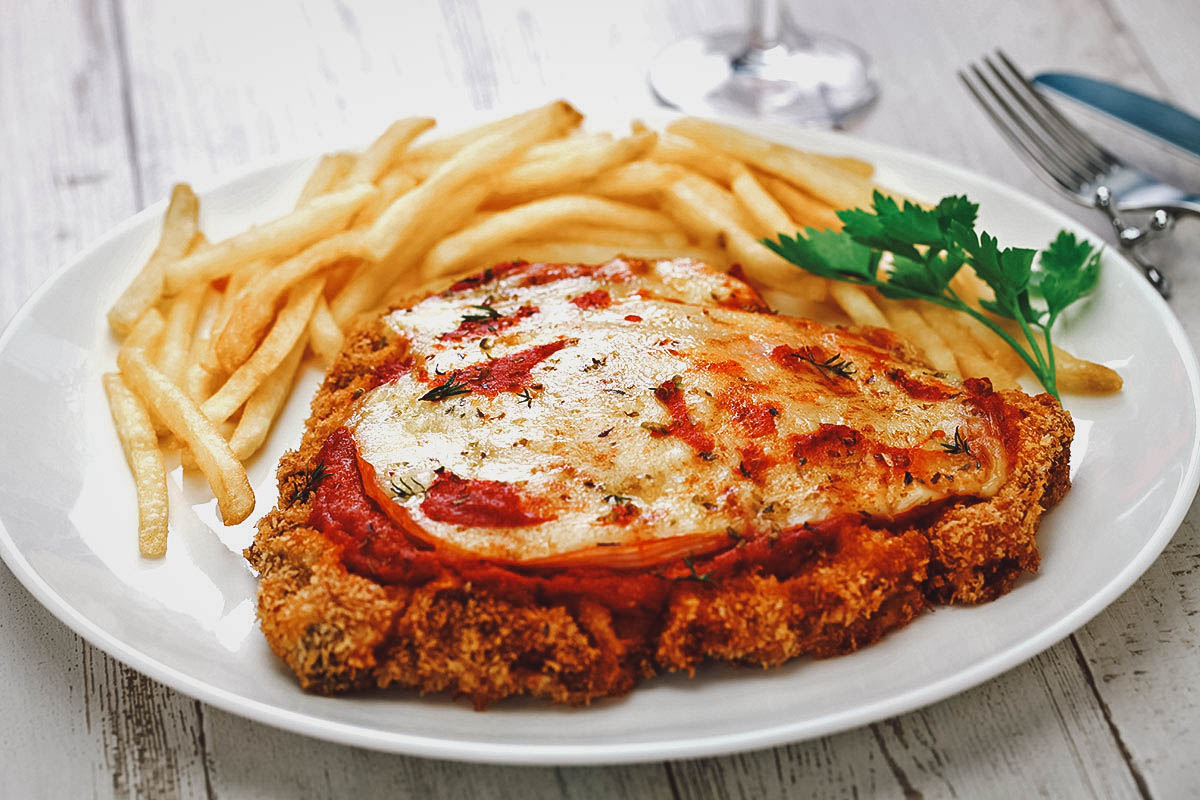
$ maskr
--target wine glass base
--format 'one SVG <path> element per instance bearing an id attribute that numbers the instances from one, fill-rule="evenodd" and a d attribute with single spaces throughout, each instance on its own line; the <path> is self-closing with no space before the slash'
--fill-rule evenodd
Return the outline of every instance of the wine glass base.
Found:
<path id="1" fill-rule="evenodd" d="M 724 31 L 680 40 L 663 49 L 650 67 L 649 83 L 661 102 L 692 114 L 732 114 L 835 127 L 873 103 L 879 93 L 867 57 L 858 47 L 837 37 L 792 30 L 781 43 L 766 49 L 749 48 L 746 31 Z"/>

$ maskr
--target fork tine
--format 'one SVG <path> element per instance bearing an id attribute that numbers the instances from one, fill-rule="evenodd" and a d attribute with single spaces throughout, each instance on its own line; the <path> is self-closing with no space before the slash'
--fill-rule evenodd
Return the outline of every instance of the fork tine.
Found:
<path id="1" fill-rule="evenodd" d="M 1009 101 L 1001 91 L 997 89 L 977 65 L 972 65 L 971 69 L 975 76 L 1009 118 L 1023 133 L 1029 144 L 1035 146 L 1042 152 L 1044 159 L 1054 163 L 1063 170 L 1080 186 L 1089 183 L 1094 174 L 1089 170 L 1076 168 L 1061 153 L 1059 148 L 1047 140 L 1046 134 L 1037 130 Z"/>
<path id="2" fill-rule="evenodd" d="M 1007 68 L 1010 74 L 1022 87 L 1025 93 L 1046 115 L 1064 135 L 1069 137 L 1074 146 L 1088 154 L 1091 158 L 1103 165 L 1104 170 L 1120 164 L 1119 159 L 1071 122 L 1052 104 L 1033 85 L 1015 65 L 1003 50 L 997 48 L 996 55 Z"/>
<path id="3" fill-rule="evenodd" d="M 972 65 L 971 70 L 977 83 L 985 89 L 991 100 L 987 100 L 982 92 L 973 85 L 960 70 L 959 75 L 975 98 L 1010 141 L 1046 174 L 1067 191 L 1073 193 L 1078 193 L 1087 181 L 1085 177 L 1064 163 L 1029 127 L 992 85 L 977 66 Z"/>
<path id="4" fill-rule="evenodd" d="M 1008 94 L 1025 111 L 1025 118 L 1038 128 L 1041 136 L 1056 145 L 1056 155 L 1080 174 L 1093 179 L 1104 173 L 1108 166 L 1103 161 L 1089 156 L 1088 152 L 1075 141 L 1078 137 L 1074 136 L 1068 131 L 1064 131 L 1040 104 L 1035 105 L 1029 98 L 1026 91 L 1019 90 L 1016 85 L 1026 87 L 1020 74 L 1014 73 L 1017 85 L 989 58 L 985 56 L 982 60 L 997 81 L 1007 90 Z M 1010 62 L 1005 62 L 1010 69 L 1012 73 Z"/>
<path id="5" fill-rule="evenodd" d="M 1077 187 L 1061 177 L 1055 167 L 1043 161 L 1039 152 L 1029 147 L 1021 137 L 1009 125 L 1005 118 L 993 108 L 991 104 L 975 86 L 964 71 L 960 70 L 956 73 L 960 80 L 974 97 L 977 103 L 992 121 L 1001 134 L 1006 138 L 1018 153 L 1033 166 L 1036 172 L 1053 180 L 1062 189 L 1073 194 Z"/>

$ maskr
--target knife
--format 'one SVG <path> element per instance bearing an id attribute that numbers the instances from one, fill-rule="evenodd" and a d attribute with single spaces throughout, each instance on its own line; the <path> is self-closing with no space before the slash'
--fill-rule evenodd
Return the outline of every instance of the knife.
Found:
<path id="1" fill-rule="evenodd" d="M 1042 73 L 1033 78 L 1033 84 L 1048 89 L 1129 125 L 1200 158 L 1200 119 L 1172 105 L 1111 83 L 1079 75 L 1066 73 Z"/>

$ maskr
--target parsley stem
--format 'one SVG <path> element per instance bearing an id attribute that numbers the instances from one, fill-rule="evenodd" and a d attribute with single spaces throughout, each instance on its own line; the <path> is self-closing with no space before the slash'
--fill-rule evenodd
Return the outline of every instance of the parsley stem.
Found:
<path id="1" fill-rule="evenodd" d="M 966 313 L 982 323 L 1009 345 L 1023 359 L 1046 389 L 1055 397 L 1059 397 L 1053 378 L 1053 372 L 1048 378 L 1045 366 L 1035 345 L 1033 352 L 1039 357 L 1032 357 L 1027 349 L 1021 345 L 1002 327 L 986 316 L 960 300 L 957 305 L 951 307 Z M 923 298 L 931 300 L 934 298 Z"/>
<path id="2" fill-rule="evenodd" d="M 1055 381 L 1053 367 L 1047 367 L 1036 342 L 1019 313 L 1014 315 L 1024 330 L 1030 342 L 1033 355 L 1001 326 L 963 301 L 952 289 L 946 288 L 949 295 L 929 295 L 914 291 L 902 286 L 887 283 L 877 279 L 846 275 L 843 281 L 863 286 L 868 286 L 878 289 L 886 287 L 887 292 L 909 299 L 921 300 L 937 304 L 950 309 L 966 313 L 984 325 L 998 336 L 1019 355 L 1050 394 L 1059 399 Z"/>
<path id="3" fill-rule="evenodd" d="M 1057 398 L 1058 396 L 1053 373 L 1049 369 L 1038 342 L 1024 316 L 1014 303 L 1011 313 L 1020 326 L 1041 369 L 1034 371 L 1045 387 Z"/>
<path id="4" fill-rule="evenodd" d="M 1049 338 L 1049 331 L 1043 328 L 1043 333 L 1050 358 L 1049 364 L 1043 355 L 1035 337 L 1017 308 L 1012 310 L 1012 315 L 1021 327 L 1030 347 L 1024 347 L 1005 329 L 987 316 L 966 303 L 948 286 L 945 290 L 949 295 L 929 295 L 873 278 L 867 278 L 857 275 L 845 274 L 842 280 L 848 283 L 880 289 L 885 287 L 887 292 L 897 296 L 934 303 L 953 310 L 964 312 L 978 321 L 998 336 L 1021 357 L 1047 391 L 1057 399 L 1061 399 L 1057 391 L 1052 350 Z M 1052 325 L 1055 318 L 1050 318 L 1047 324 Z"/>
<path id="5" fill-rule="evenodd" d="M 1051 339 L 1051 330 L 1057 319 L 1058 313 L 1051 313 L 1042 329 L 1049 365 L 1049 373 L 1053 381 L 1056 380 L 1056 362 L 1054 348 Z M 1053 390 L 1056 397 L 1057 397 L 1056 385 Z"/>

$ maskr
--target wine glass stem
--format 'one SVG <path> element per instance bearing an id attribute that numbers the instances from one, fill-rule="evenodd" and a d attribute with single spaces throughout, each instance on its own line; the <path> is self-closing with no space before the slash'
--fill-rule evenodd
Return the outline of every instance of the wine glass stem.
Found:
<path id="1" fill-rule="evenodd" d="M 780 42 L 781 9 L 780 0 L 752 0 L 751 4 L 750 35 L 748 44 L 750 50 L 764 51 L 777 46 Z"/>

